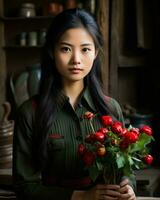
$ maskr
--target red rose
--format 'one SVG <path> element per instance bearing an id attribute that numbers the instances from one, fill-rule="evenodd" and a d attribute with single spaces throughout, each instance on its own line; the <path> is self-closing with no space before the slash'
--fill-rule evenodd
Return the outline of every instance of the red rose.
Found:
<path id="1" fill-rule="evenodd" d="M 141 128 L 140 129 L 140 133 L 144 133 L 150 136 L 152 135 L 152 128 L 149 126 L 145 125 Z"/>
<path id="2" fill-rule="evenodd" d="M 84 118 L 90 120 L 92 120 L 94 116 L 95 115 L 91 112 L 87 111 L 84 115 Z"/>
<path id="3" fill-rule="evenodd" d="M 86 146 L 83 144 L 79 144 L 78 147 L 78 151 L 79 155 L 83 155 L 84 154 L 86 150 Z"/>
<path id="4" fill-rule="evenodd" d="M 105 138 L 105 134 L 101 132 L 96 132 L 94 137 L 95 139 L 95 141 L 102 143 L 104 142 Z"/>
<path id="5" fill-rule="evenodd" d="M 102 123 L 106 126 L 111 126 L 113 124 L 113 120 L 111 116 L 105 115 L 107 116 L 103 116 L 101 117 Z"/>
<path id="6" fill-rule="evenodd" d="M 122 124 L 123 123 L 117 121 L 113 123 L 111 127 L 111 128 L 113 132 L 118 134 L 121 135 L 123 131 Z"/>
<path id="7" fill-rule="evenodd" d="M 153 161 L 153 159 L 152 155 L 148 155 L 150 154 L 146 155 L 143 159 L 146 164 L 151 165 Z"/>
<path id="8" fill-rule="evenodd" d="M 130 143 L 134 143 L 138 140 L 138 136 L 137 133 L 130 131 L 128 131 L 124 136 L 126 140 Z"/>
<path id="9" fill-rule="evenodd" d="M 95 155 L 91 152 L 85 152 L 83 158 L 83 162 L 84 162 L 86 166 L 91 166 L 93 163 L 95 159 Z"/>

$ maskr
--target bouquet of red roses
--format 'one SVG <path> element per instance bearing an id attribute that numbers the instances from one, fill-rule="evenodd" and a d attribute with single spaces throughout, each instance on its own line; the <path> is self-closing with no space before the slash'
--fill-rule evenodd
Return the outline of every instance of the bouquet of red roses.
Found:
<path id="1" fill-rule="evenodd" d="M 92 121 L 94 114 L 89 111 L 85 113 L 84 117 L 89 123 L 92 129 L 92 131 L 85 139 L 84 143 L 81 143 L 78 148 L 78 152 L 84 164 L 89 171 L 89 175 L 94 182 L 99 176 L 103 176 L 105 183 L 109 183 L 116 184 L 119 180 L 120 176 L 122 175 L 130 177 L 134 169 L 138 169 L 142 168 L 146 165 L 150 165 L 152 163 L 153 159 L 152 155 L 149 154 L 149 150 L 148 145 L 154 139 L 152 135 L 152 127 L 145 125 L 139 129 L 131 126 L 131 125 L 127 128 L 123 128 L 122 123 L 118 121 L 113 121 L 112 117 L 108 115 L 104 116 L 101 116 L 103 127 L 95 131 L 93 126 Z"/>

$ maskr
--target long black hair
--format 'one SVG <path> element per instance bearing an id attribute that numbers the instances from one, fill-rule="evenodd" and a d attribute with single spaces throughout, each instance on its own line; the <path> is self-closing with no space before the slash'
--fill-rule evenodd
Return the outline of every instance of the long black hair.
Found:
<path id="1" fill-rule="evenodd" d="M 39 99 L 38 108 L 36 114 L 36 137 L 35 139 L 37 143 L 36 148 L 37 152 L 42 160 L 47 156 L 47 142 L 48 132 L 53 122 L 54 118 L 56 114 L 56 105 L 60 102 L 62 98 L 61 93 L 62 86 L 61 85 L 61 79 L 60 75 L 57 70 L 53 56 L 53 53 L 55 46 L 64 32 L 69 29 L 82 27 L 86 29 L 92 37 L 95 43 L 95 47 L 98 51 L 98 55 L 94 61 L 93 66 L 89 74 L 85 78 L 85 82 L 90 91 L 95 105 L 101 114 L 110 113 L 110 110 L 106 104 L 105 97 L 102 90 L 101 69 L 101 65 L 103 54 L 103 42 L 101 33 L 97 24 L 93 16 L 87 12 L 81 9 L 73 9 L 65 10 L 54 18 L 48 30 L 46 37 L 46 41 L 44 45 L 42 56 L 41 69 L 41 77 L 39 93 Z"/>

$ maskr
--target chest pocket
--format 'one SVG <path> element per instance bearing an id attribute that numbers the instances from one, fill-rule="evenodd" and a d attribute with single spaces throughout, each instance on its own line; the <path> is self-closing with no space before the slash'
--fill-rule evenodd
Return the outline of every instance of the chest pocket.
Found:
<path id="1" fill-rule="evenodd" d="M 52 133 L 54 134 L 49 134 L 48 140 L 48 144 L 49 150 L 56 151 L 60 151 L 64 149 L 65 145 L 64 136 L 59 134 L 56 134 Z"/>

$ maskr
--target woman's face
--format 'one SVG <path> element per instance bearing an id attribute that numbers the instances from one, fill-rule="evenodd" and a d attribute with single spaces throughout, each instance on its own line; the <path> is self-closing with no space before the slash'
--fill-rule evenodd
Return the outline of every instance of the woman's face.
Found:
<path id="1" fill-rule="evenodd" d="M 62 83 L 64 84 L 78 81 L 82 82 L 84 78 L 90 71 L 97 53 L 96 51 L 94 42 L 92 37 L 87 31 L 85 28 L 73 28 L 68 30 L 67 30 L 61 37 L 56 46 L 54 50 L 54 57 L 57 69 L 60 74 L 62 78 Z"/>

